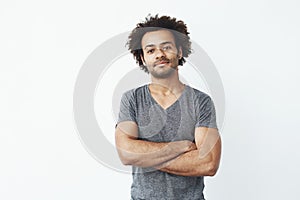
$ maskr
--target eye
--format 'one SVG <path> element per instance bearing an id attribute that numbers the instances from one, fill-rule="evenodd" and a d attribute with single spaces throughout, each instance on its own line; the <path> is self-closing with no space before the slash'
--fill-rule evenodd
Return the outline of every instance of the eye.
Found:
<path id="1" fill-rule="evenodd" d="M 154 51 L 154 49 L 149 49 L 148 51 L 147 49 L 147 54 L 152 54 Z"/>
<path id="2" fill-rule="evenodd" d="M 173 48 L 169 45 L 168 45 L 166 46 L 165 46 L 162 48 L 164 51 L 172 49 Z"/>

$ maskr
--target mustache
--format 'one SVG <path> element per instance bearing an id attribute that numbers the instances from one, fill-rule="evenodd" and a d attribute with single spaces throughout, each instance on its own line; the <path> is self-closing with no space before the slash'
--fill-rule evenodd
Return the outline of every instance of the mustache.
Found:
<path id="1" fill-rule="evenodd" d="M 161 63 L 162 62 L 170 62 L 170 60 L 166 58 L 162 58 L 164 59 L 161 59 L 155 62 L 154 65 L 157 65 Z"/>

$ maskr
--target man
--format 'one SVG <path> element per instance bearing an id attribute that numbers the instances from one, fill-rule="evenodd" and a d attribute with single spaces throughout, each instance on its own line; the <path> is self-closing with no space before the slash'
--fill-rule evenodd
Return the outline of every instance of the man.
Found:
<path id="1" fill-rule="evenodd" d="M 204 187 L 203 176 L 214 176 L 219 166 L 221 151 L 221 140 L 217 129 L 214 105 L 210 97 L 206 94 L 182 83 L 179 79 L 178 66 L 183 64 L 191 51 L 191 44 L 186 25 L 182 22 L 168 16 L 157 16 L 146 18 L 145 22 L 139 23 L 129 36 L 128 45 L 131 52 L 142 69 L 151 75 L 151 83 L 131 90 L 124 93 L 121 100 L 119 117 L 116 128 L 115 135 L 116 144 L 120 158 L 123 164 L 132 166 L 133 183 L 131 189 L 131 199 L 152 199 L 193 200 L 204 199 L 203 191 Z"/>

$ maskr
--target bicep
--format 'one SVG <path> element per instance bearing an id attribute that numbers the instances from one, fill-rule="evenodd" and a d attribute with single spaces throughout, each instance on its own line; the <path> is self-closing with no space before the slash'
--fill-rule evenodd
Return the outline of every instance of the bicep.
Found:
<path id="1" fill-rule="evenodd" d="M 197 148 L 199 152 L 199 157 L 202 158 L 206 157 L 207 155 L 211 155 L 214 160 L 218 162 L 219 162 L 221 153 L 221 139 L 219 134 L 218 129 L 214 128 L 201 127 L 197 127 L 196 129 L 195 127 L 195 141 Z"/>
<path id="2" fill-rule="evenodd" d="M 125 121 L 118 123 L 115 130 L 115 139 L 116 145 L 117 147 L 121 147 L 125 145 L 127 145 L 128 140 L 133 139 L 137 139 L 138 135 L 138 128 L 137 124 L 133 121 Z"/>

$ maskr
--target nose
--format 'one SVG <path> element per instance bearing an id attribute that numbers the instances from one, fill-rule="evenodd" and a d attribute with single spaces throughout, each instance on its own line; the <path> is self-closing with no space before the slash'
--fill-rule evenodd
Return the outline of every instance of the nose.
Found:
<path id="1" fill-rule="evenodd" d="M 165 52 L 162 50 L 164 49 L 158 48 L 156 56 L 156 59 L 161 59 L 159 58 L 165 57 Z"/>

